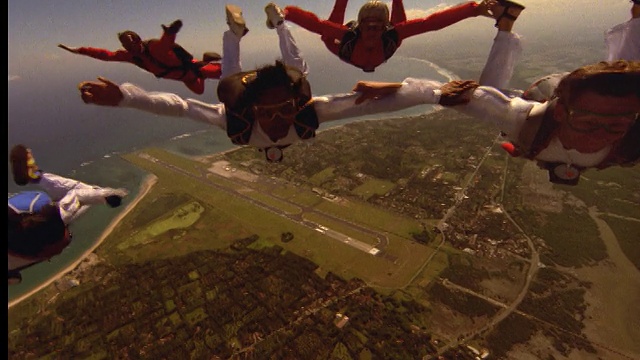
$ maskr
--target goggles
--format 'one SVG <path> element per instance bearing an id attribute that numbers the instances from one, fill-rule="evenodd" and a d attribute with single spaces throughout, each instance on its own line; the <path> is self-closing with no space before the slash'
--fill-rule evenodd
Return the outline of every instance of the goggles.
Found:
<path id="1" fill-rule="evenodd" d="M 296 116 L 299 111 L 298 102 L 295 98 L 280 103 L 268 105 L 254 105 L 252 108 L 255 118 L 261 118 L 269 121 L 273 121 L 277 115 L 278 116 L 284 118 L 292 118 Z"/>
<path id="2" fill-rule="evenodd" d="M 617 114 L 603 114 L 581 109 L 575 109 L 569 108 L 567 124 L 573 131 L 584 133 L 593 133 L 603 128 L 608 134 L 622 134 L 628 131 L 634 123 L 634 122 L 638 120 L 639 114 L 638 112 L 633 112 Z"/>

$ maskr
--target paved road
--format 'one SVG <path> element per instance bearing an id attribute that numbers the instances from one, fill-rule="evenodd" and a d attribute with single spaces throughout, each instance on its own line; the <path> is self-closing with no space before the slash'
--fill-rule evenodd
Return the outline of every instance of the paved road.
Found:
<path id="1" fill-rule="evenodd" d="M 440 356 L 447 351 L 460 345 L 464 340 L 457 340 L 461 338 L 472 338 L 476 335 L 481 334 L 491 329 L 514 311 L 524 298 L 528 292 L 531 281 L 534 277 L 538 269 L 539 259 L 539 255 L 535 248 L 533 242 L 520 226 L 513 220 L 501 205 L 501 208 L 504 214 L 518 229 L 526 239 L 531 252 L 530 264 L 524 285 L 516 298 L 512 303 L 508 305 L 500 304 L 504 309 L 500 311 L 489 321 L 484 326 L 479 328 L 468 334 L 461 334 L 445 345 L 439 348 L 438 353 Z M 441 234 L 441 241 L 434 252 L 426 261 L 405 287 L 412 283 L 415 279 L 430 262 L 439 250 L 446 240 L 446 236 L 445 232 L 448 219 L 454 215 L 459 205 L 467 198 L 465 195 L 466 190 L 471 187 L 478 172 L 486 160 L 493 150 L 493 143 L 487 150 L 466 183 L 458 192 L 455 197 L 455 201 L 438 223 L 437 228 Z M 506 176 L 503 176 L 501 192 L 504 195 L 504 189 Z M 471 290 L 465 289 L 467 293 L 476 295 Z M 502 137 L 499 135 L 495 138 L 494 143 Z M 494 302 L 485 297 L 482 298 L 493 303 Z"/>

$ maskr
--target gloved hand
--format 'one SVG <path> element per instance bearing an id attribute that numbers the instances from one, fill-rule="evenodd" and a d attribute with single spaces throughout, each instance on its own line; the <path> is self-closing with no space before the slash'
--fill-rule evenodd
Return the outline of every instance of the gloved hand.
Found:
<path id="1" fill-rule="evenodd" d="M 469 102 L 474 89 L 481 85 L 472 80 L 454 80 L 445 84 L 440 87 L 441 93 L 439 104 L 445 106 L 452 106 L 465 104 Z"/>
<path id="2" fill-rule="evenodd" d="M 113 208 L 117 207 L 121 205 L 122 198 L 126 196 L 128 193 L 128 191 L 124 189 L 116 189 L 113 194 L 105 197 L 105 200 L 109 206 Z"/>
<path id="3" fill-rule="evenodd" d="M 164 31 L 170 34 L 177 34 L 180 30 L 182 26 L 183 25 L 181 20 L 178 19 L 171 23 L 168 27 L 164 25 L 161 25 Z"/>

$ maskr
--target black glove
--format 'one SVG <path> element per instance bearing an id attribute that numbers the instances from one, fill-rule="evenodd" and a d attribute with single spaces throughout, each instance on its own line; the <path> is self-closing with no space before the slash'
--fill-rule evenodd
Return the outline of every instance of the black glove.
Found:
<path id="1" fill-rule="evenodd" d="M 122 197 L 121 197 L 117 195 L 112 195 L 105 197 L 105 199 L 108 205 L 113 208 L 117 207 L 121 205 Z"/>
<path id="2" fill-rule="evenodd" d="M 182 26 L 183 25 L 181 20 L 178 19 L 171 23 L 168 27 L 164 25 L 162 25 L 163 30 L 168 33 L 171 34 L 177 34 L 180 30 Z"/>

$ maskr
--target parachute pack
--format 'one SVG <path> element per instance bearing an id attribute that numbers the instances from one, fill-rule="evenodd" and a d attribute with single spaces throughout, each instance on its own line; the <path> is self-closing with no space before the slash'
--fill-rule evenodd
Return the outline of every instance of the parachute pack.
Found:
<path id="1" fill-rule="evenodd" d="M 19 193 L 8 198 L 8 207 L 12 209 L 16 214 L 33 213 L 37 212 L 45 206 L 52 203 L 52 200 L 47 193 L 40 191 L 24 191 Z"/>

